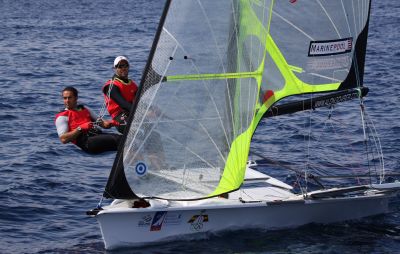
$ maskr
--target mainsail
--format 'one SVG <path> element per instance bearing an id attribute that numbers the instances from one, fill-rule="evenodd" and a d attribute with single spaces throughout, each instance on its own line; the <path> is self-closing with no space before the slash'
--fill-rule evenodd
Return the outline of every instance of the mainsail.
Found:
<path id="1" fill-rule="evenodd" d="M 309 93 L 327 92 L 361 87 L 362 83 L 370 4 L 370 0 L 300 0 L 296 1 L 282 0 L 169 0 L 166 4 L 154 42 L 141 82 L 138 98 L 118 152 L 104 193 L 105 197 L 129 199 L 137 196 L 181 200 L 197 199 L 215 196 L 238 189 L 243 181 L 252 136 L 261 118 L 274 103 L 288 96 Z"/>

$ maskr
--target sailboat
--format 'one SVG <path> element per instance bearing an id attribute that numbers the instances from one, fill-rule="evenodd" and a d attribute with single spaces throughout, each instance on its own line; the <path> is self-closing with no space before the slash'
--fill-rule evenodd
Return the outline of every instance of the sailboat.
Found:
<path id="1" fill-rule="evenodd" d="M 330 223 L 361 218 L 387 212 L 389 201 L 400 191 L 400 181 L 387 181 L 384 166 L 371 168 L 363 164 L 368 176 L 366 182 L 358 182 L 345 185 L 338 180 L 299 191 L 282 179 L 270 176 L 267 169 L 262 172 L 255 170 L 256 163 L 248 160 L 252 138 L 259 124 L 268 125 L 271 118 L 290 117 L 305 111 L 316 111 L 321 108 L 332 108 L 337 104 L 353 101 L 360 105 L 361 117 L 360 125 L 366 138 L 365 110 L 364 99 L 368 91 L 363 82 L 371 0 L 278 0 L 167 0 L 143 74 L 139 92 L 102 197 L 115 200 L 109 205 L 100 205 L 87 213 L 98 220 L 106 249 L 160 242 L 192 235 L 247 228 L 276 229 L 294 227 L 311 223 Z M 298 165 L 296 175 L 311 182 L 311 174 L 304 171 L 302 165 Z M 373 161 L 383 162 L 380 153 Z M 374 139 L 374 143 L 379 145 L 379 140 Z"/>

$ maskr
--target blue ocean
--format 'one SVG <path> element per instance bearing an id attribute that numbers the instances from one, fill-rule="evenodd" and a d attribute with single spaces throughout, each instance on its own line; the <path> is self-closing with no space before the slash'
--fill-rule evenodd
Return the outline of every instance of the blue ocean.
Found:
<path id="1" fill-rule="evenodd" d="M 101 90 L 103 83 L 113 75 L 112 63 L 116 55 L 126 55 L 131 62 L 130 76 L 139 83 L 153 40 L 164 3 L 157 0 L 119 0 L 115 1 L 63 0 L 0 0 L 0 99 L 0 253 L 106 253 L 96 219 L 86 216 L 85 212 L 95 207 L 102 195 L 115 156 L 113 152 L 93 156 L 85 154 L 72 145 L 64 145 L 59 141 L 54 124 L 54 115 L 63 108 L 61 90 L 66 86 L 75 86 L 80 92 L 79 102 L 89 105 L 98 113 L 103 105 Z M 327 225 L 308 225 L 300 228 L 275 231 L 263 231 L 255 230 L 228 232 L 187 241 L 178 241 L 112 252 L 117 253 L 378 253 L 400 253 L 400 197 L 391 202 L 390 213 L 357 221 Z M 400 1 L 381 0 L 373 1 L 366 61 L 364 83 L 371 89 L 365 101 L 380 137 L 387 169 L 400 174 L 400 91 L 398 86 L 400 78 L 400 32 Z M 257 146 L 268 145 L 263 135 L 255 133 L 254 139 Z M 263 125 L 257 130 L 262 133 Z"/>

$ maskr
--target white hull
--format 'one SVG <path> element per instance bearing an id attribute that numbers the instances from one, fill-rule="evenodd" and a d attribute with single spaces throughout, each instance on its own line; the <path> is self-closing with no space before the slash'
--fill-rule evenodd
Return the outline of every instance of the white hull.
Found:
<path id="1" fill-rule="evenodd" d="M 121 247 L 138 245 L 171 239 L 202 232 L 213 232 L 246 228 L 276 229 L 299 226 L 310 223 L 329 223 L 360 218 L 386 212 L 388 208 L 388 197 L 382 196 L 357 198 L 313 201 L 301 203 L 281 203 L 274 205 L 267 205 L 263 203 L 250 203 L 246 204 L 240 203 L 228 205 L 200 205 L 189 207 L 156 209 L 150 208 L 133 208 L 102 211 L 97 215 L 106 249 L 113 249 Z M 157 213 L 164 216 L 161 222 L 152 221 Z"/>
<path id="2" fill-rule="evenodd" d="M 132 201 L 116 202 L 100 211 L 96 216 L 100 225 L 106 249 L 112 249 L 170 240 L 198 233 L 214 232 L 247 228 L 278 229 L 301 226 L 310 223 L 319 223 L 323 224 L 355 219 L 387 212 L 390 195 L 379 191 L 368 191 L 361 195 L 346 197 L 308 199 L 304 200 L 302 196 L 295 195 L 284 189 L 271 186 L 267 187 L 252 187 L 230 194 L 229 199 L 217 198 L 199 201 L 173 202 L 152 201 L 152 206 L 147 208 L 132 208 Z M 248 202 L 242 202 L 244 198 Z"/>

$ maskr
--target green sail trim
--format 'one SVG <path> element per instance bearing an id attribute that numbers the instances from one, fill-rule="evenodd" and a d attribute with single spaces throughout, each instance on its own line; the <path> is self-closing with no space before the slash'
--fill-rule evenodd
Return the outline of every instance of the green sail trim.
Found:
<path id="1" fill-rule="evenodd" d="M 238 135 L 236 139 L 232 143 L 221 179 L 215 191 L 209 195 L 210 197 L 215 196 L 235 190 L 239 188 L 243 182 L 245 174 L 249 150 L 252 136 L 258 123 L 253 115 L 253 118 L 247 130 Z M 244 45 L 247 37 L 253 35 L 259 38 L 260 42 L 265 40 L 261 38 L 266 38 L 267 32 L 262 23 L 252 9 L 251 2 L 262 7 L 261 1 L 249 1 L 241 0 L 239 6 L 241 15 L 240 16 L 239 29 L 240 33 L 238 37 L 238 45 Z M 258 67 L 252 74 L 252 78 L 256 79 L 258 94 L 260 94 L 262 77 L 264 69 L 267 50 L 266 44 L 263 44 L 263 53 L 262 58 Z M 271 23 L 273 0 L 272 2 L 268 22 L 268 32 Z M 237 86 L 237 91 L 234 105 L 237 105 L 238 97 L 240 94 L 240 86 Z M 239 116 L 235 115 L 234 125 L 239 127 Z M 243 52 L 242 46 L 238 48 L 238 57 L 242 56 Z M 238 59 L 236 69 L 241 71 L 240 59 Z M 237 135 L 237 129 L 234 127 L 235 135 Z M 257 108 L 257 102 L 253 107 L 253 108 Z"/>
<path id="2" fill-rule="evenodd" d="M 238 189 L 241 185 L 244 179 L 247 161 L 247 156 L 242 156 L 245 154 L 249 154 L 250 142 L 252 135 L 252 128 L 250 128 L 241 134 L 233 141 L 221 179 L 217 187 L 214 192 L 209 195 L 210 197 L 219 195 Z M 254 119 L 252 122 L 254 123 Z"/>
<path id="3" fill-rule="evenodd" d="M 209 197 L 217 196 L 231 191 L 239 188 L 243 182 L 245 174 L 248 156 L 249 151 L 250 147 L 251 139 L 258 123 L 257 118 L 253 118 L 252 122 L 247 130 L 241 134 L 233 141 L 221 179 L 218 186 L 213 193 L 210 194 Z M 271 107 L 274 102 L 274 96 L 273 96 L 267 100 L 264 105 L 268 108 Z"/>

